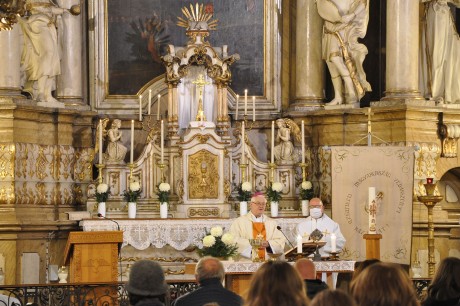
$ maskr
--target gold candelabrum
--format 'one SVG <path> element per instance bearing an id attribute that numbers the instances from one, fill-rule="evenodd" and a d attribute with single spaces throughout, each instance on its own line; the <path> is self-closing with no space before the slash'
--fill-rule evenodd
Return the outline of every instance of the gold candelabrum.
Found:
<path id="1" fill-rule="evenodd" d="M 105 169 L 105 165 L 100 163 L 98 163 L 99 164 L 96 164 L 97 169 L 98 167 L 98 184 L 102 184 L 103 180 L 102 172 L 104 167 Z"/>
<path id="2" fill-rule="evenodd" d="M 164 174 L 165 163 L 160 163 L 162 162 L 158 163 L 158 167 L 160 168 L 160 175 L 161 183 L 164 183 L 166 180 Z"/>
<path id="3" fill-rule="evenodd" d="M 275 173 L 276 165 L 275 163 L 269 163 L 270 172 L 269 175 L 269 182 L 272 183 L 274 182 L 274 177 Z"/>
<path id="4" fill-rule="evenodd" d="M 246 180 L 246 169 L 248 166 L 248 164 L 246 163 L 240 163 L 241 181 L 241 182 L 245 182 Z"/>
<path id="5" fill-rule="evenodd" d="M 306 171 L 308 164 L 303 162 L 301 163 L 299 163 L 300 168 L 301 166 L 302 172 L 302 181 L 306 181 L 307 175 L 307 169 Z"/>
<path id="6" fill-rule="evenodd" d="M 130 168 L 129 183 L 129 184 L 133 182 L 133 175 L 134 163 L 128 163 L 128 167 Z"/>
<path id="7" fill-rule="evenodd" d="M 419 201 L 420 201 L 427 207 L 428 211 L 428 271 L 428 276 L 433 278 L 435 271 L 435 266 L 434 241 L 434 230 L 433 213 L 433 209 L 435 205 L 443 199 L 443 197 L 439 195 L 433 195 L 436 187 L 436 183 L 428 183 L 424 185 L 426 192 L 426 196 L 418 196 Z"/>

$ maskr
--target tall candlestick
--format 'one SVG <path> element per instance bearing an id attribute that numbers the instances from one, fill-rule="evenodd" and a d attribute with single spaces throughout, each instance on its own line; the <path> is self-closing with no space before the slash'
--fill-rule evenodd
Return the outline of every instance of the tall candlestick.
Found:
<path id="1" fill-rule="evenodd" d="M 160 135 L 161 134 L 160 140 L 161 156 L 161 164 L 165 163 L 164 162 L 164 129 L 163 120 L 161 120 L 161 131 Z"/>
<path id="2" fill-rule="evenodd" d="M 245 162 L 245 123 L 243 120 L 242 125 L 242 149 L 241 164 L 244 164 Z"/>
<path id="3" fill-rule="evenodd" d="M 247 113 L 247 95 L 248 91 L 249 90 L 245 89 L 245 93 L 244 108 L 244 114 L 246 117 Z"/>
<path id="4" fill-rule="evenodd" d="M 99 125 L 99 164 L 103 164 L 103 156 L 102 147 L 103 143 L 102 136 L 103 136 L 102 129 L 102 121 L 100 118 Z"/>
<path id="5" fill-rule="evenodd" d="M 239 96 L 237 93 L 236 98 L 236 109 L 235 116 L 235 120 L 238 120 L 238 108 L 239 100 Z"/>
<path id="6" fill-rule="evenodd" d="M 130 163 L 133 164 L 133 160 L 134 144 L 134 120 L 131 120 L 131 140 L 130 157 Z"/>
<path id="7" fill-rule="evenodd" d="M 303 249 L 302 251 L 302 238 L 299 234 L 296 239 L 297 245 L 297 253 L 300 253 L 298 254 L 302 253 Z"/>
<path id="8" fill-rule="evenodd" d="M 302 146 L 302 163 L 305 163 L 305 135 L 304 124 L 304 120 L 302 120 L 301 123 L 301 130 Z"/>
<path id="9" fill-rule="evenodd" d="M 157 101 L 158 105 L 157 116 L 157 120 L 160 120 L 161 102 L 161 94 L 158 94 L 158 103 Z"/>
<path id="10" fill-rule="evenodd" d="M 149 93 L 148 106 L 148 115 L 151 115 L 151 103 L 152 95 L 152 91 L 153 90 L 149 89 Z"/>
<path id="11" fill-rule="evenodd" d="M 273 165 L 274 161 L 274 138 L 275 140 L 274 134 L 275 132 L 274 121 L 272 121 L 271 130 L 271 162 Z"/>
<path id="12" fill-rule="evenodd" d="M 253 105 L 253 123 L 255 120 L 255 97 L 254 95 L 252 99 Z"/>
<path id="13" fill-rule="evenodd" d="M 140 95 L 139 98 L 139 121 L 142 121 L 142 95 Z"/>
<path id="14" fill-rule="evenodd" d="M 375 201 L 376 194 L 375 187 L 369 187 L 369 200 L 368 204 L 369 218 L 369 233 L 371 234 L 375 234 L 376 232 L 376 199 Z"/>
<path id="15" fill-rule="evenodd" d="M 336 236 L 333 232 L 330 237 L 331 243 L 331 252 L 335 252 L 337 251 L 336 246 Z"/>

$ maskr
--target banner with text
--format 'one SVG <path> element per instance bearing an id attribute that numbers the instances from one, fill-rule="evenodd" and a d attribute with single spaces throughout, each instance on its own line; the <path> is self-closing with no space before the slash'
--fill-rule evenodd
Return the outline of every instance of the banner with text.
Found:
<path id="1" fill-rule="evenodd" d="M 375 223 L 375 233 L 383 235 L 380 246 L 380 252 L 381 260 L 404 264 L 410 264 L 411 237 L 414 152 L 412 147 L 332 147 L 332 217 L 340 226 L 343 234 L 347 240 L 341 258 L 361 261 L 366 259 L 364 234 L 368 234 L 371 224 L 371 218 Z M 375 191 L 375 201 L 369 211 L 369 198 L 373 197 Z"/>

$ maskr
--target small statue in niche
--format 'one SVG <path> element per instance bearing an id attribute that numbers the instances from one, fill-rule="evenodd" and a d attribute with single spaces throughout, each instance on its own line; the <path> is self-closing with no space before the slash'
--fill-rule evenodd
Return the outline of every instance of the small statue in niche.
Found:
<path id="1" fill-rule="evenodd" d="M 124 146 L 121 141 L 122 135 L 122 131 L 118 130 L 121 126 L 121 121 L 118 119 L 114 119 L 110 128 L 107 133 L 108 139 L 108 143 L 105 156 L 107 163 L 123 163 L 124 159 L 127 152 L 127 147 Z"/>
<path id="2" fill-rule="evenodd" d="M 275 120 L 278 127 L 275 143 L 279 143 L 274 147 L 274 152 L 275 162 L 278 164 L 292 164 L 298 162 L 298 153 L 295 149 L 294 145 L 291 139 L 291 134 L 293 134 L 296 140 L 300 141 L 300 130 L 296 123 L 292 120 L 287 118 Z"/>

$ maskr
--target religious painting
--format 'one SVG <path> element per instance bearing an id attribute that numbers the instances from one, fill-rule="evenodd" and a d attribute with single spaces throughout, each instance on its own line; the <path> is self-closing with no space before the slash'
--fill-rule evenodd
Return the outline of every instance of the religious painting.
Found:
<path id="1" fill-rule="evenodd" d="M 135 95 L 145 85 L 153 79 L 161 77 L 165 70 L 160 58 L 165 54 L 169 44 L 176 46 L 185 46 L 188 40 L 184 29 L 176 25 L 177 17 L 182 15 L 181 9 L 185 6 L 190 7 L 193 2 L 189 1 L 137 0 L 130 1 L 122 0 L 111 0 L 106 2 L 107 23 L 108 87 L 110 96 L 129 95 Z M 229 54 L 239 53 L 241 59 L 232 67 L 233 81 L 230 86 L 236 93 L 243 94 L 245 87 L 250 89 L 249 95 L 263 96 L 264 90 L 264 1 L 249 0 L 239 1 L 209 0 L 204 3 L 206 11 L 213 13 L 213 18 L 218 19 L 217 31 L 212 31 L 208 40 L 212 46 L 219 47 L 227 44 Z"/>

